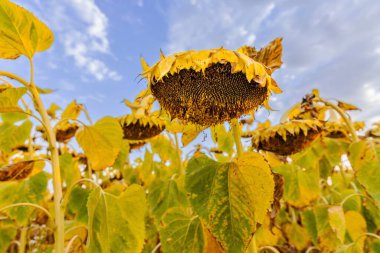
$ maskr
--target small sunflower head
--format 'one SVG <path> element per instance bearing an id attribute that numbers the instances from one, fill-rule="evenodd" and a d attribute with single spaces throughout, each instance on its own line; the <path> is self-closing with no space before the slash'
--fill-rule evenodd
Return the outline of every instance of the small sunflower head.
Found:
<path id="1" fill-rule="evenodd" d="M 124 116 L 120 117 L 119 121 L 124 133 L 124 139 L 132 141 L 139 141 L 151 138 L 155 136 L 160 134 L 165 128 L 165 121 L 159 117 L 159 113 L 157 112 L 150 113 L 151 108 L 153 103 L 152 96 L 148 96 L 142 99 L 139 99 L 139 102 L 130 103 L 128 100 L 123 101 L 132 109 L 132 113 Z"/>
<path id="2" fill-rule="evenodd" d="M 323 128 L 324 136 L 328 138 L 340 139 L 349 137 L 350 133 L 345 123 L 341 121 L 329 121 L 324 124 Z M 354 128 L 358 131 L 363 129 L 364 127 L 364 122 L 359 121 L 353 123 Z"/>
<path id="3" fill-rule="evenodd" d="M 314 120 L 295 120 L 287 122 L 271 127 L 265 128 L 259 128 L 254 131 L 253 135 L 252 142 L 253 147 L 261 150 L 268 151 L 275 153 L 279 155 L 291 155 L 299 152 L 303 150 L 311 144 L 315 140 L 319 137 L 321 133 L 322 125 L 320 121 Z"/>
<path id="4" fill-rule="evenodd" d="M 152 116 L 148 116 L 140 118 L 136 118 L 134 114 L 129 114 L 120 118 L 120 123 L 123 129 L 124 135 L 124 139 L 131 140 L 143 140 L 151 138 L 161 133 L 165 128 L 164 122 L 157 117 Z"/>
<path id="5" fill-rule="evenodd" d="M 129 149 L 132 150 L 137 150 L 143 147 L 147 142 L 143 140 L 139 140 L 135 141 L 131 140 L 127 143 L 129 143 Z"/>
<path id="6" fill-rule="evenodd" d="M 79 128 L 78 124 L 74 122 L 72 123 L 67 122 L 62 125 L 59 126 L 56 130 L 56 138 L 58 142 L 67 143 L 70 139 L 74 137 L 76 132 Z"/>
<path id="7" fill-rule="evenodd" d="M 281 91 L 270 75 L 267 67 L 239 51 L 232 51 L 222 48 L 198 51 L 190 51 L 179 53 L 166 57 L 162 56 L 160 61 L 150 68 L 143 62 L 144 71 L 142 75 L 148 80 L 150 90 L 157 99 L 162 107 L 169 113 L 172 118 L 177 118 L 185 121 L 204 126 L 219 124 L 255 110 L 262 104 L 268 107 L 268 98 L 272 92 L 280 93 Z"/>
<path id="8" fill-rule="evenodd" d="M 373 128 L 368 131 L 367 131 L 366 135 L 370 137 L 376 138 L 380 138 L 380 122 L 376 123 L 375 123 Z"/>

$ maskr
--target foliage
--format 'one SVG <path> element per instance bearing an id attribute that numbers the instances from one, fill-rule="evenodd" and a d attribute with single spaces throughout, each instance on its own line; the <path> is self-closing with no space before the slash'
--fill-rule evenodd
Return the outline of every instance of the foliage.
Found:
<path id="1" fill-rule="evenodd" d="M 209 126 L 200 126 L 172 118 L 166 110 L 151 112 L 155 98 L 149 91 L 143 89 L 134 102 L 124 101 L 132 113 L 118 117 L 103 117 L 93 124 L 84 106 L 74 100 L 65 108 L 53 103 L 46 110 L 39 96 L 52 91 L 38 88 L 33 79 L 33 55 L 49 48 L 53 42 L 53 35 L 50 29 L 29 12 L 7 0 L 0 0 L 0 59 L 15 59 L 22 55 L 30 59 L 31 67 L 31 80 L 27 81 L 12 73 L 0 71 L 0 241 L 0 252 L 156 252 L 183 252 L 190 253 L 213 252 L 380 252 L 380 157 L 379 124 L 363 133 L 364 123 L 352 121 L 348 113 L 358 107 L 341 101 L 336 103 L 323 99 L 315 89 L 285 113 L 278 125 L 270 126 L 270 122 L 255 124 L 252 111 L 251 118 L 242 120 L 231 119 L 231 130 L 226 123 Z M 233 65 L 232 71 L 245 73 L 247 80 L 255 79 L 261 85 L 270 87 L 267 92 L 280 91 L 270 74 L 282 65 L 282 41 L 279 37 L 260 50 L 245 45 L 236 51 L 224 49 L 185 52 L 166 57 L 162 55 L 158 63 L 150 68 L 142 59 L 143 75 L 151 85 L 168 75 L 187 69 L 202 71 L 213 64 L 228 63 Z M 313 139 L 289 153 L 274 152 L 291 145 L 288 139 L 311 136 L 314 131 Z M 276 149 L 264 149 L 261 142 L 271 145 L 271 139 L 277 139 Z M 195 150 L 186 155 L 181 148 L 195 143 Z M 207 142 L 198 143 L 200 132 L 211 137 Z M 251 138 L 251 145 L 241 145 L 241 138 Z M 144 151 L 142 156 L 131 155 L 136 148 Z"/>

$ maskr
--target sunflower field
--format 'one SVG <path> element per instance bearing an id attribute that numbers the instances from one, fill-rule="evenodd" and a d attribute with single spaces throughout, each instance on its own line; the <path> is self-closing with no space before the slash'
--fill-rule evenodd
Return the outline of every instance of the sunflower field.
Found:
<path id="1" fill-rule="evenodd" d="M 282 66 L 282 38 L 277 38 L 261 49 L 243 45 L 235 51 L 222 48 L 198 51 L 193 50 L 166 56 L 161 52 L 161 58 L 151 67 L 141 58 L 142 71 L 139 76 L 148 84 L 133 101 L 123 100 L 130 113 L 119 117 L 107 116 L 93 122 L 85 106 L 74 101 L 62 108 L 56 103 L 46 105 L 40 97 L 49 96 L 52 90 L 40 87 L 34 80 L 34 55 L 49 49 L 55 39 L 52 31 L 29 11 L 7 0 L 0 0 L 0 58 L 11 60 L 26 56 L 31 68 L 23 70 L 31 75 L 27 81 L 15 73 L 0 70 L 0 252 L 111 253 L 180 253 L 225 252 L 234 253 L 351 252 L 380 252 L 380 125 L 366 126 L 364 122 L 352 122 L 349 112 L 359 108 L 346 102 L 325 99 L 317 90 L 312 90 L 298 103 L 290 107 L 277 125 L 267 121 L 259 124 L 255 119 L 256 110 L 271 110 L 268 100 L 272 95 L 282 93 L 281 87 L 272 77 L 272 73 Z M 211 137 L 209 141 L 202 141 L 202 134 Z"/>

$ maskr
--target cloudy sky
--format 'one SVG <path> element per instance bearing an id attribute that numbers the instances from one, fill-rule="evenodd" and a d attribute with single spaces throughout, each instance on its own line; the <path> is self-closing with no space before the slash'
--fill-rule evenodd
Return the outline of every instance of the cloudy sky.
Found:
<path id="1" fill-rule="evenodd" d="M 314 88 L 320 89 L 321 95 L 327 98 L 342 100 L 356 105 L 364 110 L 354 114 L 354 118 L 372 122 L 380 120 L 380 0 L 339 0 L 329 1 L 311 0 L 307 1 L 283 0 L 279 1 L 259 0 L 180 0 L 176 1 L 164 0 L 16 0 L 14 1 L 30 10 L 51 27 L 55 34 L 55 44 L 46 52 L 36 56 L 36 81 L 40 86 L 56 89 L 55 93 L 44 98 L 46 103 L 54 102 L 65 105 L 75 98 L 80 102 L 86 104 L 91 114 L 96 119 L 106 115 L 118 116 L 128 112 L 121 102 L 123 98 L 132 99 L 147 84 L 137 76 L 141 71 L 139 59 L 142 55 L 151 65 L 158 60 L 160 48 L 167 54 L 188 49 L 203 49 L 223 46 L 230 49 L 236 49 L 244 44 L 253 45 L 260 48 L 276 37 L 283 37 L 284 48 L 283 67 L 275 73 L 275 78 L 285 93 L 273 97 L 271 106 L 279 111 L 267 113 L 263 108 L 260 112 L 275 119 Z M 28 66 L 25 58 L 14 61 L 0 61 L 0 69 L 15 72 L 23 76 L 28 77 Z"/>

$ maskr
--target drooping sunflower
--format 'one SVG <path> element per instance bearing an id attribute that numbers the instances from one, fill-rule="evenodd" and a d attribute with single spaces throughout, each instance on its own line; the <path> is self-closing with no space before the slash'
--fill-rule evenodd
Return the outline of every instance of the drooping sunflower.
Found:
<path id="1" fill-rule="evenodd" d="M 268 98 L 272 92 L 281 93 L 281 90 L 271 76 L 271 69 L 263 64 L 246 55 L 243 50 L 233 51 L 222 48 L 198 51 L 193 50 L 176 54 L 166 57 L 162 53 L 160 61 L 150 68 L 142 58 L 143 71 L 142 75 L 148 80 L 150 90 L 157 99 L 162 107 L 170 114 L 172 118 L 177 118 L 185 121 L 204 126 L 219 124 L 255 110 L 262 104 L 268 108 Z"/>
<path id="2" fill-rule="evenodd" d="M 345 138 L 350 136 L 350 133 L 345 123 L 340 121 L 330 121 L 325 123 L 323 128 L 324 130 L 324 135 L 325 137 L 337 139 L 338 138 Z M 353 125 L 356 131 L 360 130 L 364 128 L 364 122 L 354 122 Z"/>
<path id="3" fill-rule="evenodd" d="M 79 125 L 75 122 L 64 121 L 55 127 L 56 137 L 57 142 L 66 143 L 67 143 L 75 136 L 76 132 L 79 128 Z M 47 136 L 45 130 L 42 126 L 38 127 L 37 126 L 37 131 L 41 132 L 43 134 L 43 138 L 46 140 L 47 140 Z"/>
<path id="4" fill-rule="evenodd" d="M 272 152 L 284 156 L 293 154 L 297 153 L 301 151 L 307 147 L 315 140 L 321 135 L 322 127 L 322 123 L 317 120 L 294 120 L 285 122 L 275 126 L 269 127 L 260 127 L 252 133 L 252 143 L 253 147 L 258 149 Z"/>
<path id="5" fill-rule="evenodd" d="M 163 121 L 156 116 L 152 115 L 140 117 L 136 117 L 134 114 L 130 114 L 124 116 L 120 118 L 120 122 L 122 126 L 124 134 L 124 139 L 133 140 L 142 140 L 151 138 L 161 133 L 165 129 L 165 125 Z"/>
<path id="6" fill-rule="evenodd" d="M 152 96 L 148 96 L 139 102 L 131 103 L 126 100 L 125 103 L 132 109 L 132 113 L 124 116 L 120 117 L 119 121 L 123 130 L 124 135 L 124 139 L 135 141 L 139 141 L 151 138 L 161 133 L 165 128 L 165 121 L 160 118 L 158 112 L 150 113 L 151 106 L 152 100 Z"/>

